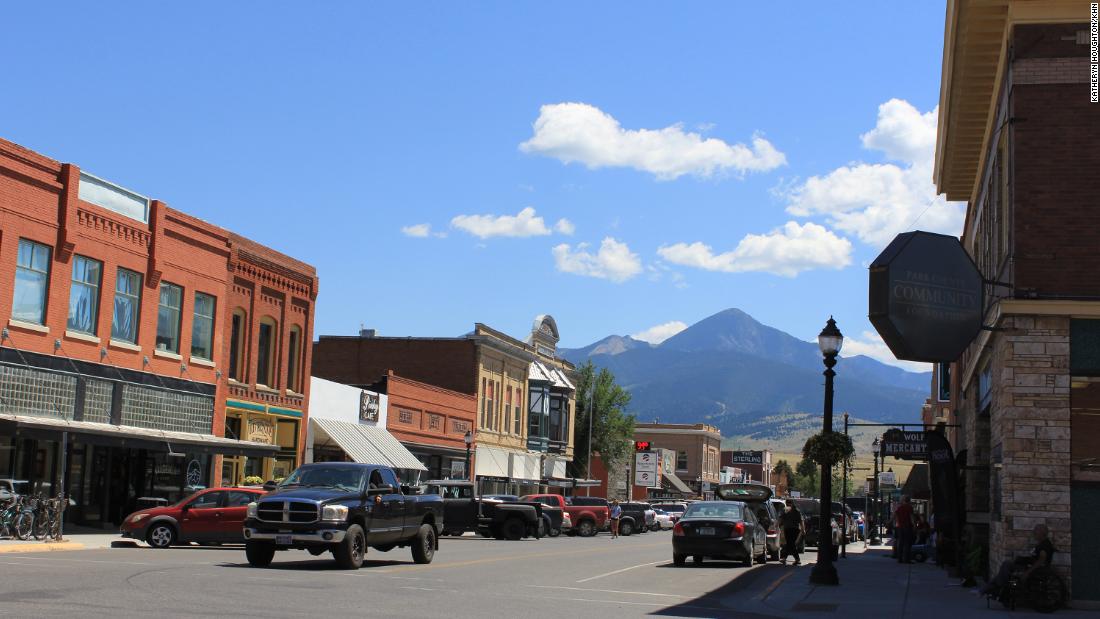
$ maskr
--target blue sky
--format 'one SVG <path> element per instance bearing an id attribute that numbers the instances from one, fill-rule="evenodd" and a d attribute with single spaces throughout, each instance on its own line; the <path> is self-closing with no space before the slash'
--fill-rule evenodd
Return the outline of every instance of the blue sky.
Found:
<path id="1" fill-rule="evenodd" d="M 315 332 L 351 335 L 363 324 L 385 335 L 458 335 L 479 320 L 522 338 L 538 313 L 555 315 L 565 346 L 582 346 L 609 334 L 634 334 L 671 322 L 691 323 L 727 307 L 739 307 L 767 324 L 811 340 L 833 313 L 854 351 L 886 356 L 866 319 L 866 265 L 892 236 L 920 214 L 917 227 L 958 234 L 962 207 L 935 200 L 930 175 L 943 39 L 943 2 L 897 3 L 429 3 L 201 3 L 17 4 L 6 9 L 0 135 L 255 239 L 316 266 L 321 278 Z"/>

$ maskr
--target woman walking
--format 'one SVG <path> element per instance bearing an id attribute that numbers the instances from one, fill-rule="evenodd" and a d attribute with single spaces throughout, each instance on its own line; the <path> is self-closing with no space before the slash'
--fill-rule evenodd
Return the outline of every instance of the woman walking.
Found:
<path id="1" fill-rule="evenodd" d="M 612 536 L 612 539 L 618 538 L 619 522 L 622 510 L 617 499 L 612 502 L 610 513 L 610 524 Z"/>

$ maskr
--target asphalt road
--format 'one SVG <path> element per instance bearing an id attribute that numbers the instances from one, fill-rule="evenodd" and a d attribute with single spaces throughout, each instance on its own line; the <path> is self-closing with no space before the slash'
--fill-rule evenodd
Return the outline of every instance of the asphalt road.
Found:
<path id="1" fill-rule="evenodd" d="M 314 558 L 304 551 L 279 552 L 270 569 L 249 568 L 242 547 L 187 547 L 159 550 L 143 547 L 32 554 L 0 554 L 0 616 L 203 616 L 236 617 L 366 616 L 381 617 L 551 617 L 558 619 L 649 616 L 752 617 L 737 613 L 737 597 L 765 589 L 783 574 L 777 564 L 748 568 L 721 562 L 678 568 L 671 566 L 671 532 L 661 531 L 612 540 L 605 533 L 595 538 L 560 538 L 511 542 L 472 537 L 444 538 L 432 565 L 415 565 L 407 548 L 383 553 L 371 550 L 362 569 L 350 572 L 337 569 L 329 554 Z"/>

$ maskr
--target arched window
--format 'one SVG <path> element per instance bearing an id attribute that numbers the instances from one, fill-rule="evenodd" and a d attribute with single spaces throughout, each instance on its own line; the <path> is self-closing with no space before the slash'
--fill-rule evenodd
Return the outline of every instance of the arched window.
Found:
<path id="1" fill-rule="evenodd" d="M 302 341 L 302 329 L 297 324 L 290 328 L 288 343 L 287 379 L 286 388 L 295 392 L 302 392 L 301 384 L 299 380 L 300 364 Z"/>
<path id="2" fill-rule="evenodd" d="M 245 341 L 245 335 L 248 330 L 247 314 L 243 308 L 236 308 L 233 312 L 231 322 L 231 332 L 228 377 L 239 382 L 246 382 L 245 371 L 247 365 L 245 355 L 246 346 Z"/>
<path id="3" fill-rule="evenodd" d="M 276 321 L 272 318 L 266 316 L 260 319 L 258 337 L 256 376 L 256 383 L 272 389 L 277 387 L 274 371 L 277 352 L 277 339 L 278 329 Z"/>

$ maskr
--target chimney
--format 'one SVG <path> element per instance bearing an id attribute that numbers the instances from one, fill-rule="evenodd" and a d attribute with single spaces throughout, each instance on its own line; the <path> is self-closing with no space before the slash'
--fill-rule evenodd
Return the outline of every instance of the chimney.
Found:
<path id="1" fill-rule="evenodd" d="M 372 338 L 376 337 L 376 330 L 374 329 L 361 328 L 359 331 L 359 338 Z"/>

